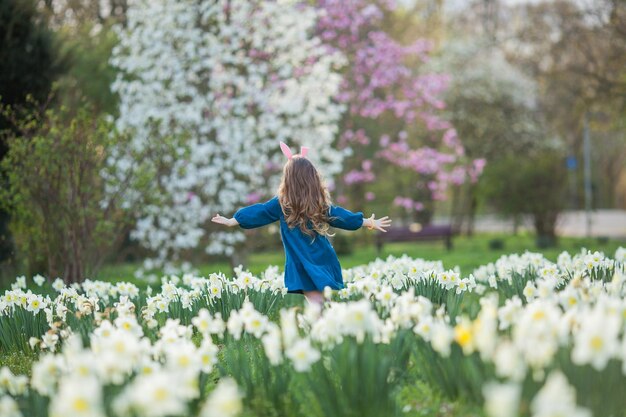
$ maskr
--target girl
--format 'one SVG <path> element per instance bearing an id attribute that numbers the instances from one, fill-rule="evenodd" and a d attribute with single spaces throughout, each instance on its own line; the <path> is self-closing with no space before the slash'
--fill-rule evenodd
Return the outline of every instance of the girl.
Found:
<path id="1" fill-rule="evenodd" d="M 343 288 L 342 271 L 336 254 L 328 239 L 330 226 L 347 230 L 356 230 L 363 226 L 383 232 L 392 222 L 387 216 L 376 220 L 374 214 L 369 218 L 364 218 L 362 212 L 353 213 L 343 208 L 331 204 L 329 193 L 315 167 L 306 157 L 308 149 L 302 146 L 300 155 L 293 155 L 287 145 L 281 142 L 281 149 L 288 159 L 284 169 L 277 196 L 268 201 L 239 209 L 231 219 L 218 214 L 211 218 L 213 222 L 232 227 L 238 225 L 245 229 L 261 227 L 279 220 L 282 240 L 286 256 L 284 280 L 289 293 L 303 293 L 308 302 L 322 304 L 324 300 L 323 291 L 326 286 L 336 290 Z"/>

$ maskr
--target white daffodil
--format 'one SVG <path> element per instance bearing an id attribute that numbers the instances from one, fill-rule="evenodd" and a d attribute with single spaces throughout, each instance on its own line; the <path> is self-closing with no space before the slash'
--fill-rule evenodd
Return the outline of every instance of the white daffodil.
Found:
<path id="1" fill-rule="evenodd" d="M 62 379 L 59 385 L 59 390 L 57 394 L 52 397 L 49 409 L 50 416 L 79 417 L 105 417 L 104 408 L 102 402 L 102 388 L 98 381 L 93 377 L 73 377 L 69 376 Z"/>
<path id="2" fill-rule="evenodd" d="M 49 396 L 54 393 L 59 376 L 60 377 L 65 366 L 62 358 L 51 353 L 47 353 L 40 356 L 38 360 L 33 365 L 32 370 L 31 385 L 34 390 L 43 395 Z"/>
<path id="3" fill-rule="evenodd" d="M 609 360 L 613 358 L 617 353 L 619 348 L 619 341 L 618 337 L 620 330 L 621 319 L 613 315 L 608 315 L 603 312 L 600 307 L 596 307 L 594 311 L 583 317 L 580 328 L 574 337 L 574 348 L 572 351 L 572 361 L 578 365 L 591 364 L 595 369 L 599 371 L 605 368 Z"/>
<path id="4" fill-rule="evenodd" d="M 35 282 L 37 286 L 41 287 L 46 280 L 46 278 L 38 274 L 33 277 L 33 281 Z"/>
<path id="5" fill-rule="evenodd" d="M 42 336 L 41 347 L 43 349 L 47 349 L 52 352 L 56 351 L 56 346 L 59 339 L 59 336 L 55 333 L 53 331 L 49 331 Z"/>
<path id="6" fill-rule="evenodd" d="M 128 315 L 124 315 L 117 318 L 114 323 L 117 328 L 123 331 L 131 333 L 134 337 L 139 337 L 143 336 L 143 331 L 141 327 L 136 320 L 135 316 Z"/>
<path id="7" fill-rule="evenodd" d="M 560 371 L 553 371 L 547 379 L 545 384 L 537 394 L 531 403 L 531 411 L 533 417 L 552 417 L 557 416 L 580 417 L 591 417 L 591 413 L 588 410 L 576 405 L 576 393 L 574 388 L 570 386 L 565 376 Z"/>
<path id="8" fill-rule="evenodd" d="M 0 416 L 7 417 L 23 417 L 23 415 L 19 409 L 17 403 L 14 399 L 9 396 L 5 395 L 0 395 Z"/>
<path id="9" fill-rule="evenodd" d="M 222 378 L 219 382 L 215 389 L 210 393 L 208 398 L 200 412 L 199 417 L 235 417 L 240 414 L 243 409 L 242 400 L 243 396 L 240 392 L 236 383 L 232 378 Z"/>
<path id="10" fill-rule="evenodd" d="M 298 339 L 285 351 L 285 356 L 291 360 L 296 371 L 301 372 L 307 372 L 311 367 L 311 365 L 318 361 L 322 357 L 319 351 L 312 347 L 310 341 L 307 339 Z"/>
<path id="11" fill-rule="evenodd" d="M 487 384 L 483 388 L 483 393 L 485 400 L 485 411 L 488 417 L 517 417 L 519 414 L 519 405 L 521 393 L 521 386 L 516 383 L 507 383 L 501 384 L 492 382 Z"/>
<path id="12" fill-rule="evenodd" d="M 496 371 L 496 375 L 502 378 L 507 378 L 513 381 L 522 381 L 526 374 L 526 366 L 516 346 L 511 342 L 505 340 L 498 344 L 494 353 L 493 360 Z"/>
<path id="13" fill-rule="evenodd" d="M 27 305 L 26 307 L 27 311 L 32 312 L 30 313 L 36 314 L 43 309 L 47 307 L 47 305 L 45 301 L 41 296 L 34 294 L 30 294 L 27 299 Z"/>
<path id="14" fill-rule="evenodd" d="M 173 345 L 167 345 L 165 349 L 166 363 L 167 367 L 173 371 L 192 372 L 198 372 L 201 365 L 201 357 L 192 341 L 185 340 L 181 340 Z"/>
<path id="15" fill-rule="evenodd" d="M 183 395 L 184 390 L 176 375 L 168 372 L 161 371 L 157 371 L 152 373 L 139 375 L 127 386 L 117 402 L 116 407 L 119 410 L 131 410 L 138 415 L 156 417 L 164 417 L 172 415 L 179 415 L 184 414 L 187 410 L 187 406 Z"/>
<path id="16" fill-rule="evenodd" d="M 281 334 L 280 329 L 276 324 L 270 323 L 267 327 L 267 332 L 261 339 L 265 353 L 269 360 L 272 365 L 277 365 L 283 362 L 282 351 Z"/>
<path id="17" fill-rule="evenodd" d="M 200 364 L 200 368 L 203 372 L 207 374 L 211 372 L 214 366 L 218 361 L 218 347 L 212 342 L 210 338 L 204 338 L 198 350 L 201 366 Z"/>
<path id="18" fill-rule="evenodd" d="M 453 329 L 449 327 L 446 323 L 440 322 L 434 322 L 431 340 L 431 345 L 434 350 L 444 357 L 449 357 L 451 349 L 451 345 L 454 339 L 455 335 Z"/>

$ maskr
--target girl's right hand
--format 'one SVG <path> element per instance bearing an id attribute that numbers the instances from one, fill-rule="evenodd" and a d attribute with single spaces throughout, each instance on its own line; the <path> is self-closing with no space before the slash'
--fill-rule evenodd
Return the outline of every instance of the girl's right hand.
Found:
<path id="1" fill-rule="evenodd" d="M 233 218 L 227 218 L 218 214 L 217 214 L 210 220 L 213 222 L 219 224 L 225 225 L 230 227 L 235 226 L 238 224 L 237 220 Z"/>

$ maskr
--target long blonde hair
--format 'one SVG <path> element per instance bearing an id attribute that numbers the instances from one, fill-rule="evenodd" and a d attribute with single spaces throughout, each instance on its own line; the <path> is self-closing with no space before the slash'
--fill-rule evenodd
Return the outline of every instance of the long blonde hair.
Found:
<path id="1" fill-rule="evenodd" d="M 329 192 L 316 168 L 308 159 L 296 156 L 289 160 L 284 167 L 281 181 L 278 191 L 279 201 L 285 216 L 285 221 L 290 228 L 299 227 L 302 232 L 314 238 L 316 233 L 322 235 L 329 235 L 329 211 L 331 204 Z M 308 227 L 309 221 L 313 229 Z"/>

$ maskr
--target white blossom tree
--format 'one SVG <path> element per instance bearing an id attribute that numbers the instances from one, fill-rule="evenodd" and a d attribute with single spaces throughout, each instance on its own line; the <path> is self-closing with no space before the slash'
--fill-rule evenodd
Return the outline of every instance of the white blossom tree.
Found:
<path id="1" fill-rule="evenodd" d="M 337 71 L 344 61 L 340 54 L 329 52 L 313 33 L 318 12 L 311 7 L 286 0 L 136 0 L 129 5 L 126 27 L 118 28 L 120 43 L 113 52 L 111 63 L 121 71 L 112 88 L 120 97 L 120 115 L 117 121 L 118 128 L 132 132 L 132 144 L 135 149 L 158 149 L 163 158 L 155 158 L 155 192 L 161 193 L 155 203 L 141 208 L 141 217 L 132 236 L 158 255 L 146 263 L 147 268 L 162 266 L 165 260 L 176 261 L 181 251 L 204 245 L 207 253 L 233 255 L 233 246 L 244 239 L 240 232 L 219 232 L 211 229 L 208 220 L 215 212 L 230 213 L 238 207 L 268 195 L 275 188 L 284 157 L 277 151 L 279 139 L 295 146 L 304 145 L 312 147 L 311 157 L 328 179 L 340 171 L 343 154 L 331 147 L 343 109 L 333 98 L 337 95 L 341 78 Z M 128 156 L 120 154 L 110 160 L 122 170 L 129 164 Z M 128 195 L 128 204 L 133 204 L 132 195 Z"/>

